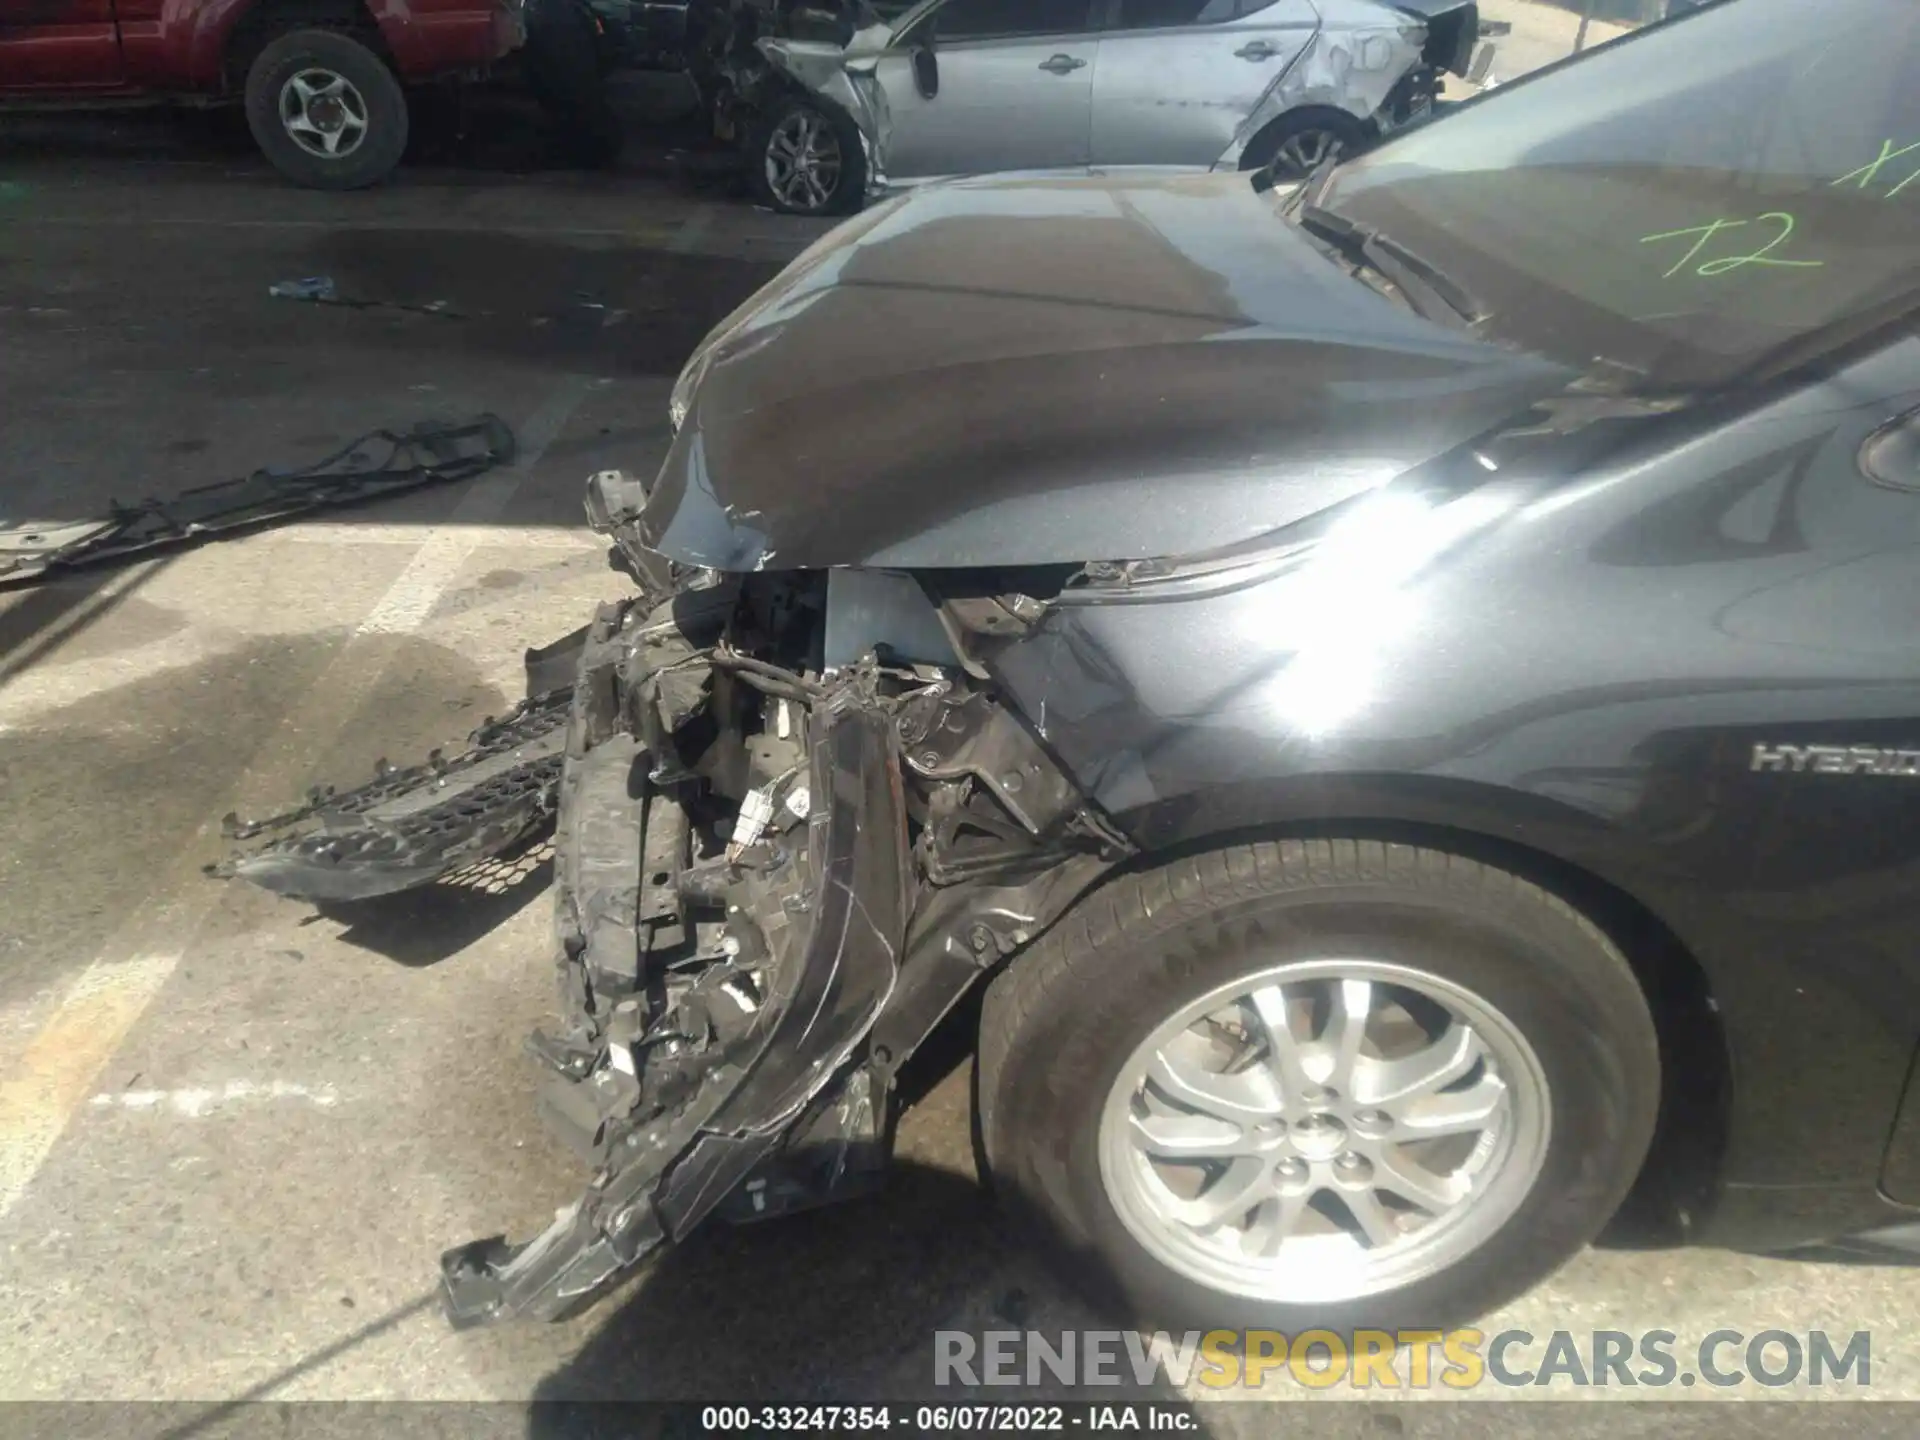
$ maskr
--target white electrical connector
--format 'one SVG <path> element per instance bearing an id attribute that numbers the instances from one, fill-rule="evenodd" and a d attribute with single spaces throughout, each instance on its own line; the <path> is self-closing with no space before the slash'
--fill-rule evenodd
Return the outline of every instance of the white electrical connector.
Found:
<path id="1" fill-rule="evenodd" d="M 775 812 L 771 786 L 750 791 L 744 799 L 734 825 L 728 849 L 729 859 L 736 860 L 745 849 L 758 841 L 765 832 Z"/>

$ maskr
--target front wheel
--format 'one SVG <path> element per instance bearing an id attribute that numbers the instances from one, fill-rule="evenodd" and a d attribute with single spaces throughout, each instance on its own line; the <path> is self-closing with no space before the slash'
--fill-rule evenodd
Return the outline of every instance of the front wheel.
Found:
<path id="1" fill-rule="evenodd" d="M 1540 1281 L 1598 1233 L 1632 1184 L 1651 1138 L 1661 1085 L 1654 1027 L 1635 975 L 1602 933 L 1558 899 L 1513 875 L 1436 851 L 1364 841 L 1291 841 L 1240 846 L 1123 877 L 1095 893 L 992 983 L 984 1004 L 977 1078 L 981 1140 L 996 1189 L 1095 1292 L 1150 1328 L 1397 1329 L 1447 1326 L 1483 1313 Z"/>
<path id="2" fill-rule="evenodd" d="M 857 209 L 864 199 L 867 171 L 859 130 L 850 117 L 796 96 L 775 101 L 752 129 L 748 150 L 750 186 L 761 202 L 782 213 L 806 215 L 842 215 Z"/>
<path id="3" fill-rule="evenodd" d="M 366 45 L 351 35 L 331 30 L 307 29 L 283 34 L 266 45 L 249 67 L 245 89 L 246 111 L 252 136 L 269 161 L 290 181 L 311 188 L 345 190 L 374 185 L 394 170 L 406 149 L 409 125 L 406 97 L 391 69 Z"/>

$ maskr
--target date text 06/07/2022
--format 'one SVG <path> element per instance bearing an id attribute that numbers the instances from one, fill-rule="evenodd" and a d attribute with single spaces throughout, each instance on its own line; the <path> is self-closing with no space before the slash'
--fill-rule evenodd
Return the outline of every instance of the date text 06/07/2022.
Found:
<path id="1" fill-rule="evenodd" d="M 715 1405 L 701 1407 L 700 1430 L 711 1433 L 780 1431 L 813 1434 L 856 1434 L 902 1430 L 909 1434 L 1104 1431 L 1188 1432 L 1198 1429 L 1199 1419 L 1189 1405 L 1174 1403 L 1064 1404 L 997 1404 L 739 1406 Z"/>

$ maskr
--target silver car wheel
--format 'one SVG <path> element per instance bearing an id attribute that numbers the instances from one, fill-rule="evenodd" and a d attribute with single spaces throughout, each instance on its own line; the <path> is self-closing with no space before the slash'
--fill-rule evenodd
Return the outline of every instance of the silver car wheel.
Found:
<path id="1" fill-rule="evenodd" d="M 367 101 L 348 78 L 325 68 L 310 68 L 294 73 L 282 86 L 279 98 L 279 115 L 287 134 L 306 152 L 325 159 L 342 159 L 354 153 L 366 139 L 370 125 Z"/>
<path id="2" fill-rule="evenodd" d="M 1312 173 L 1321 164 L 1339 157 L 1345 148 L 1338 135 L 1328 130 L 1305 130 L 1288 137 L 1278 148 L 1272 167 L 1273 174 L 1283 179 L 1301 179 Z"/>
<path id="3" fill-rule="evenodd" d="M 764 156 L 765 177 L 770 191 L 781 203 L 796 211 L 817 211 L 827 208 L 839 186 L 843 163 L 839 138 L 826 118 L 812 111 L 796 110 L 788 114 L 770 133 Z"/>
<path id="4" fill-rule="evenodd" d="M 1104 1189 L 1128 1233 L 1160 1262 L 1189 1280 L 1229 1294 L 1287 1303 L 1334 1303 L 1400 1288 L 1447 1269 L 1492 1237 L 1520 1207 L 1545 1162 L 1550 1130 L 1549 1089 L 1539 1059 L 1514 1024 L 1485 1001 L 1441 976 L 1397 964 L 1345 958 L 1286 964 L 1234 981 L 1189 1004 L 1153 1031 L 1124 1064 L 1102 1110 L 1097 1155 Z"/>

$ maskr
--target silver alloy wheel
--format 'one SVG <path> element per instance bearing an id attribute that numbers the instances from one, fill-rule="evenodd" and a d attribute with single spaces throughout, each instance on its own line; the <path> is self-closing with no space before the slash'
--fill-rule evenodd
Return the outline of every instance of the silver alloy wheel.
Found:
<path id="1" fill-rule="evenodd" d="M 1301 179 L 1311 174 L 1322 163 L 1340 156 L 1345 147 L 1337 134 L 1327 130 L 1306 130 L 1288 137 L 1278 148 L 1271 171 L 1281 179 Z"/>
<path id="2" fill-rule="evenodd" d="M 1399 1288 L 1448 1268 L 1487 1240 L 1516 1212 L 1542 1169 L 1550 1131 L 1549 1091 L 1539 1059 L 1515 1026 L 1485 1001 L 1440 976 L 1396 964 L 1345 958 L 1282 965 L 1236 980 L 1189 1004 L 1153 1031 L 1124 1064 L 1103 1108 L 1097 1147 L 1103 1186 L 1123 1225 L 1155 1258 L 1184 1277 L 1214 1290 L 1273 1302 L 1334 1303 Z"/>
<path id="3" fill-rule="evenodd" d="M 287 133 L 304 151 L 324 159 L 340 159 L 353 154 L 366 139 L 370 126 L 368 106 L 360 91 L 345 77 L 324 67 L 309 67 L 291 75 L 281 88 L 278 114 Z"/>
<path id="4" fill-rule="evenodd" d="M 840 183 L 843 161 L 839 139 L 828 119 L 812 111 L 793 110 L 771 131 L 765 151 L 764 164 L 769 191 L 782 203 L 798 211 L 818 211 L 828 207 Z"/>

